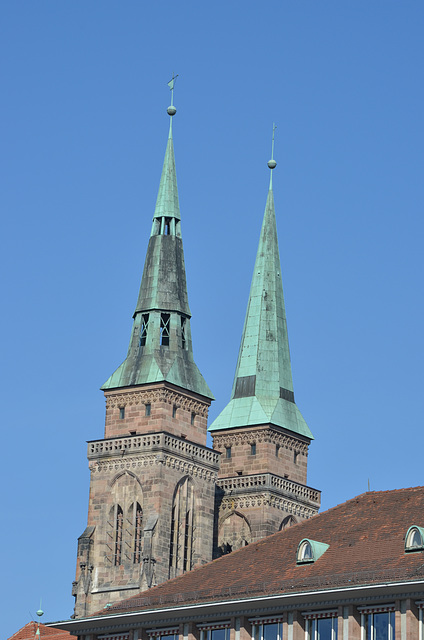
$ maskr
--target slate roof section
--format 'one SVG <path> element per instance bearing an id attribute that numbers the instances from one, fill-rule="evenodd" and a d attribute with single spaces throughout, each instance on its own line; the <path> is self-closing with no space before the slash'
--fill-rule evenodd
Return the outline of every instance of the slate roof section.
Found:
<path id="1" fill-rule="evenodd" d="M 313 440 L 313 435 L 294 401 L 292 375 L 280 262 L 272 181 L 268 193 L 252 280 L 248 304 L 230 402 L 208 429 L 212 431 L 265 424 L 273 424 Z"/>
<path id="2" fill-rule="evenodd" d="M 38 637 L 42 640 L 77 640 L 77 636 L 71 635 L 68 631 L 52 628 L 40 623 L 39 630 L 40 628 L 40 634 Z M 35 640 L 38 626 L 38 622 L 31 621 L 11 636 L 8 640 Z"/>
<path id="3" fill-rule="evenodd" d="M 172 580 L 109 607 L 95 615 L 106 615 L 191 604 L 238 599 L 257 596 L 325 590 L 332 587 L 345 588 L 361 585 L 372 585 L 384 582 L 406 582 L 424 579 L 424 552 L 405 553 L 404 539 L 409 527 L 414 524 L 420 526 L 424 524 L 424 486 L 383 492 L 368 492 L 294 526 L 270 536 Z M 315 563 L 299 565 L 295 562 L 298 544 L 305 538 L 328 544 L 329 547 Z"/>

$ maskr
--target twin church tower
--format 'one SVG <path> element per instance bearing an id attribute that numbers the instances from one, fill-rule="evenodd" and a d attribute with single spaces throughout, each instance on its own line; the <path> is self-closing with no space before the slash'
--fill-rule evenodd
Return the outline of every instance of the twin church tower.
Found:
<path id="1" fill-rule="evenodd" d="M 124 599 L 317 513 L 320 502 L 320 492 L 306 486 L 308 446 L 313 436 L 295 403 L 292 380 L 272 186 L 273 158 L 268 162 L 271 177 L 230 403 L 209 427 L 214 448 L 206 446 L 208 409 L 214 396 L 194 363 L 175 165 L 172 124 L 176 110 L 171 99 L 169 134 L 151 231 L 126 359 L 102 386 L 107 401 L 104 438 L 88 443 L 88 457 L 91 476 L 87 527 L 78 540 L 76 580 L 73 584 L 76 617 L 87 616 L 118 600 Z M 169 84 L 173 98 L 174 78 Z"/>

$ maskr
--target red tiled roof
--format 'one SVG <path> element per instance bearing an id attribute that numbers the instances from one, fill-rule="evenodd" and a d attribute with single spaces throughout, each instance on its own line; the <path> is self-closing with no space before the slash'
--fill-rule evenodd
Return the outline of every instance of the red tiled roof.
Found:
<path id="1" fill-rule="evenodd" d="M 39 627 L 40 629 L 40 640 L 46 639 L 49 640 L 77 640 L 77 637 L 66 631 L 52 628 L 40 623 Z M 31 621 L 11 636 L 8 640 L 35 640 L 38 623 L 34 621 Z"/>
<path id="2" fill-rule="evenodd" d="M 410 581 L 424 578 L 424 552 L 404 553 L 404 537 L 410 525 L 424 526 L 424 487 L 382 492 L 368 492 L 281 532 L 277 533 L 140 594 L 115 604 L 100 612 L 106 614 L 201 602 L 239 598 L 257 595 L 316 590 L 334 587 L 377 584 L 383 581 Z M 304 537 L 331 545 L 314 564 L 296 565 L 296 554 L 299 543 Z"/>

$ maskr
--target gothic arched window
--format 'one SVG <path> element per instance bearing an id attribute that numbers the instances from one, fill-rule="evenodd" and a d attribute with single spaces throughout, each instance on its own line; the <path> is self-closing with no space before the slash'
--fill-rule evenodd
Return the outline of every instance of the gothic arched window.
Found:
<path id="1" fill-rule="evenodd" d="M 111 493 L 110 497 L 112 505 L 110 508 L 106 533 L 106 549 L 105 557 L 111 565 L 117 567 L 123 565 L 127 566 L 142 563 L 144 535 L 143 514 L 143 499 L 141 485 L 137 477 L 129 471 L 118 473 L 111 484 Z"/>
<path id="2" fill-rule="evenodd" d="M 141 507 L 138 502 L 133 504 L 130 508 L 129 521 L 131 525 L 133 540 L 133 563 L 137 564 L 142 562 L 143 525 L 143 512 Z"/>
<path id="3" fill-rule="evenodd" d="M 249 522 L 243 514 L 234 511 L 226 517 L 219 527 L 218 538 L 218 554 L 223 555 L 247 545 L 251 542 L 251 528 Z"/>
<path id="4" fill-rule="evenodd" d="M 123 511 L 120 505 L 115 505 L 114 510 L 114 562 L 115 566 L 122 565 L 122 549 L 123 527 Z"/>
<path id="5" fill-rule="evenodd" d="M 171 536 L 170 543 L 169 576 L 173 577 L 183 572 L 191 570 L 193 565 L 194 528 L 194 493 L 192 481 L 188 478 L 184 478 L 177 486 L 174 496 L 171 514 Z"/>

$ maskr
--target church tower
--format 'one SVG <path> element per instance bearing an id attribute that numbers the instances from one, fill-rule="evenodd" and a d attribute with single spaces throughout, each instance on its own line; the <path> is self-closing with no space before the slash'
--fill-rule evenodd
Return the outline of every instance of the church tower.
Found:
<path id="1" fill-rule="evenodd" d="M 88 443 L 88 457 L 91 476 L 87 527 L 78 540 L 76 579 L 73 585 L 76 617 L 89 615 L 107 605 L 167 580 L 212 559 L 212 534 L 214 523 L 214 495 L 220 455 L 206 446 L 207 421 L 208 411 L 213 395 L 194 362 L 190 328 L 191 315 L 188 301 L 173 143 L 172 122 L 176 110 L 173 104 L 174 77 L 170 83 L 171 97 L 169 133 L 157 200 L 127 355 L 125 360 L 103 385 L 106 401 L 105 438 Z"/>
<path id="2" fill-rule="evenodd" d="M 212 435 L 214 449 L 222 454 L 217 486 L 218 529 L 216 555 L 228 552 L 261 538 L 317 513 L 320 503 L 320 492 L 306 486 L 308 447 L 313 437 L 295 402 L 294 396 L 275 216 L 272 176 L 276 163 L 273 158 L 274 146 L 274 134 L 273 130 L 272 157 L 268 164 L 271 171 L 270 182 L 241 343 L 230 402 L 212 424 L 209 429 Z"/>

